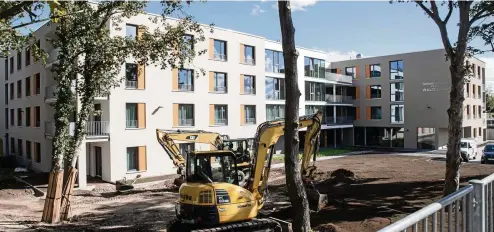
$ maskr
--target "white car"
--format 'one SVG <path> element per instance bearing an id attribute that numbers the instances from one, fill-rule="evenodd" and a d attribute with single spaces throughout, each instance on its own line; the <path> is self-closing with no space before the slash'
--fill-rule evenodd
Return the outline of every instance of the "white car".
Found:
<path id="1" fill-rule="evenodd" d="M 460 150 L 462 159 L 466 162 L 470 162 L 468 161 L 473 158 L 474 160 L 477 156 L 477 145 L 475 140 L 471 139 L 461 139 L 460 146 Z"/>

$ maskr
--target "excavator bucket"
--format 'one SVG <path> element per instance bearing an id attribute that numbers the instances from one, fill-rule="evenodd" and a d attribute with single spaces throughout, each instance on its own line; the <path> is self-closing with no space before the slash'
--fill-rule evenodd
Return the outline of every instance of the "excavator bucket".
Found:
<path id="1" fill-rule="evenodd" d="M 306 189 L 306 194 L 308 198 L 309 206 L 310 210 L 312 210 L 316 212 L 318 212 L 328 204 L 328 198 L 327 194 L 322 194 L 313 186 L 307 186 Z"/>

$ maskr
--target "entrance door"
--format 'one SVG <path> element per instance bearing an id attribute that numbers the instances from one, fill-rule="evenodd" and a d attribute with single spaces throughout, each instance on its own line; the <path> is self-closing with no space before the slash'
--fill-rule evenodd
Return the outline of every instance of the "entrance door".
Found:
<path id="1" fill-rule="evenodd" d="M 95 151 L 95 158 L 96 172 L 96 176 L 101 177 L 102 175 L 102 151 L 101 147 L 96 146 L 94 147 Z"/>

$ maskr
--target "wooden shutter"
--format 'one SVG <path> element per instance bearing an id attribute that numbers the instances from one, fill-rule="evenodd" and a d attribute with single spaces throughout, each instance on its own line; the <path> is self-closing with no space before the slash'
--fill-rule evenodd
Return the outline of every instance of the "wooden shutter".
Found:
<path id="1" fill-rule="evenodd" d="M 209 121 L 210 125 L 214 125 L 214 104 L 210 104 L 209 107 Z"/>
<path id="2" fill-rule="evenodd" d="M 137 38 L 139 41 L 142 37 L 144 29 L 144 26 L 142 25 L 136 26 L 137 28 Z"/>
<path id="3" fill-rule="evenodd" d="M 356 120 L 360 120 L 360 107 L 356 107 Z"/>
<path id="4" fill-rule="evenodd" d="M 145 65 L 147 64 L 138 64 L 137 83 L 137 89 L 145 89 Z"/>
<path id="5" fill-rule="evenodd" d="M 138 118 L 137 116 L 138 122 L 138 128 L 146 128 L 146 110 L 145 103 L 138 103 Z"/>
<path id="6" fill-rule="evenodd" d="M 146 146 L 141 146 L 139 147 L 138 148 L 138 171 L 146 171 L 147 169 L 147 161 Z"/>
<path id="7" fill-rule="evenodd" d="M 365 65 L 365 78 L 370 78 L 370 65 Z"/>
<path id="8" fill-rule="evenodd" d="M 340 68 L 336 68 L 336 72 L 337 74 L 341 74 L 341 69 Z"/>
<path id="9" fill-rule="evenodd" d="M 240 119 L 241 125 L 244 125 L 245 123 L 245 108 L 243 104 L 241 104 L 240 107 Z"/>
<path id="10" fill-rule="evenodd" d="M 210 71 L 212 72 L 209 72 L 209 92 L 214 92 L 214 72 Z"/>
<path id="11" fill-rule="evenodd" d="M 209 43 L 209 57 L 210 59 L 214 59 L 214 39 L 210 38 Z"/>
<path id="12" fill-rule="evenodd" d="M 359 78 L 360 73 L 359 66 L 356 66 L 355 69 L 355 79 L 358 80 Z"/>
<path id="13" fill-rule="evenodd" d="M 366 90 L 366 99 L 371 99 L 371 86 L 369 85 L 367 85 Z"/>
<path id="14" fill-rule="evenodd" d="M 243 64 L 245 63 L 245 53 L 244 44 L 240 44 L 240 63 Z"/>
<path id="15" fill-rule="evenodd" d="M 367 120 L 371 120 L 371 108 L 372 107 L 368 106 L 366 108 L 366 116 Z"/>
<path id="16" fill-rule="evenodd" d="M 244 94 L 244 76 L 242 73 L 240 76 L 240 94 Z"/>
<path id="17" fill-rule="evenodd" d="M 178 68 L 177 70 L 176 68 L 172 70 L 172 89 L 174 90 L 178 90 Z"/>
<path id="18" fill-rule="evenodd" d="M 173 125 L 174 127 L 179 126 L 178 117 L 179 111 L 178 109 L 179 105 L 177 104 L 173 104 Z"/>
<path id="19" fill-rule="evenodd" d="M 358 85 L 356 88 L 355 86 L 356 92 L 356 100 L 359 100 L 360 98 L 360 88 Z"/>

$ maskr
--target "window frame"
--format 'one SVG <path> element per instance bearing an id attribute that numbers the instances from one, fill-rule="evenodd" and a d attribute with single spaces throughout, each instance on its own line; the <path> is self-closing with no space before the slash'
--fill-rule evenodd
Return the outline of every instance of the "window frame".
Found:
<path id="1" fill-rule="evenodd" d="M 243 75 L 244 79 L 243 81 L 244 83 L 244 88 L 243 93 L 246 95 L 255 95 L 256 93 L 256 79 L 254 75 Z M 251 85 L 247 85 L 245 84 L 249 82 L 246 82 L 247 79 L 251 79 L 250 80 Z"/>
<path id="2" fill-rule="evenodd" d="M 35 95 L 39 95 L 40 93 L 41 85 L 40 80 L 41 82 L 41 77 L 40 73 L 36 73 L 34 76 L 36 77 L 34 77 L 36 80 L 36 86 L 32 86 L 35 88 Z"/>
<path id="3" fill-rule="evenodd" d="M 371 85 L 369 86 L 370 90 L 370 99 L 381 99 L 382 97 L 382 86 L 380 85 Z M 377 96 L 373 96 L 372 89 L 373 91 L 373 87 L 377 87 L 377 89 L 375 89 L 376 93 L 376 95 L 379 95 Z M 379 90 L 378 92 L 376 91 Z"/>
<path id="4" fill-rule="evenodd" d="M 31 51 L 29 47 L 26 47 L 25 50 L 25 67 L 29 66 L 31 63 Z"/>
<path id="5" fill-rule="evenodd" d="M 10 111 L 10 116 L 9 114 L 10 118 L 10 126 L 13 126 L 11 127 L 15 126 L 15 109 L 11 108 Z"/>
<path id="6" fill-rule="evenodd" d="M 22 86 L 23 88 L 22 84 L 22 80 L 23 79 L 17 81 L 17 98 L 22 98 Z"/>
<path id="7" fill-rule="evenodd" d="M 352 79 L 356 79 L 356 66 L 353 66 L 349 67 L 345 67 L 345 75 L 348 76 L 352 76 Z M 351 69 L 352 71 L 350 75 L 350 73 L 349 71 L 348 73 L 348 69 Z"/>
<path id="8" fill-rule="evenodd" d="M 389 61 L 389 70 L 390 80 L 394 80 L 399 81 L 404 79 L 404 70 L 403 71 L 404 64 L 403 60 L 391 60 L 393 61 Z M 395 63 L 397 64 L 397 69 L 395 72 L 392 68 L 394 62 Z M 400 62 L 401 64 L 401 71 L 403 75 L 403 76 L 399 76 L 398 74 L 400 73 Z M 392 78 L 395 77 L 398 76 L 402 78 Z M 392 75 L 394 74 L 394 73 L 398 75 Z"/>
<path id="9" fill-rule="evenodd" d="M 255 65 L 255 57 L 256 53 L 255 50 L 255 46 L 247 45 L 244 44 L 244 64 L 251 65 Z M 248 49 L 252 49 L 252 57 L 250 60 L 247 56 Z"/>
<path id="10" fill-rule="evenodd" d="M 244 105 L 244 120 L 245 124 L 250 125 L 255 125 L 257 120 L 257 116 L 256 105 Z M 249 113 L 247 112 L 252 112 L 253 110 L 253 118 L 249 118 L 248 115 Z M 249 119 L 253 119 L 254 120 L 249 120 Z"/>
<path id="11" fill-rule="evenodd" d="M 18 51 L 17 54 L 17 71 L 21 70 L 22 68 L 22 51 Z"/>
<path id="12" fill-rule="evenodd" d="M 195 126 L 195 105 L 193 104 L 178 104 L 178 125 L 181 126 L 188 126 L 192 127 Z M 190 110 L 192 110 L 192 118 L 186 118 L 188 117 L 188 113 L 187 111 L 190 106 Z M 190 121 L 192 123 L 189 123 L 189 119 Z M 185 116 L 185 118 L 182 117 Z M 184 111 L 185 109 L 185 113 Z"/>
<path id="13" fill-rule="evenodd" d="M 14 92 L 15 92 L 14 82 L 10 83 L 10 100 L 14 100 L 15 96 Z"/>
<path id="14" fill-rule="evenodd" d="M 382 75 L 382 71 L 380 63 L 376 64 L 370 64 L 369 66 L 369 70 L 370 74 L 369 78 L 380 78 Z M 374 74 L 374 73 L 378 72 L 374 69 L 376 69 L 377 66 L 379 69 L 379 74 L 378 76 Z"/>
<path id="15" fill-rule="evenodd" d="M 28 140 L 25 140 L 25 144 L 26 158 L 28 160 L 32 160 L 32 142 Z"/>
<path id="16" fill-rule="evenodd" d="M 194 70 L 192 69 L 178 69 L 178 81 L 177 79 L 178 89 L 179 91 L 192 92 L 194 91 Z M 188 76 L 183 79 L 188 80 L 182 84 L 180 83 L 180 79 L 183 72 L 187 72 Z"/>
<path id="17" fill-rule="evenodd" d="M 309 81 L 305 81 L 306 94 L 305 99 L 307 101 L 326 101 L 325 97 L 326 93 L 325 84 L 323 83 Z M 320 92 L 319 91 L 320 96 L 318 94 L 318 89 Z M 307 90 L 308 87 L 308 92 Z"/>
<path id="18" fill-rule="evenodd" d="M 126 103 L 125 113 L 126 119 L 126 129 L 138 129 L 138 120 L 139 115 L 138 110 L 138 103 Z M 129 117 L 129 106 L 134 106 L 135 108 L 135 113 L 134 117 Z M 131 119 L 130 121 L 129 118 L 135 118 L 135 120 Z"/>
<path id="19" fill-rule="evenodd" d="M 404 104 L 391 104 L 390 107 L 390 123 L 393 124 L 404 124 Z M 402 116 L 400 121 L 394 121 L 396 114 L 395 116 L 395 111 L 393 107 L 394 106 L 403 109 L 399 111 L 403 112 L 402 115 Z"/>
<path id="20" fill-rule="evenodd" d="M 24 114 L 25 118 L 24 116 L 25 120 L 25 125 L 26 127 L 30 127 L 32 126 L 31 123 L 31 109 L 30 107 L 26 107 L 25 110 L 25 116 Z"/>
<path id="21" fill-rule="evenodd" d="M 285 100 L 286 98 L 286 93 L 285 80 L 284 78 L 270 77 L 266 76 L 265 79 L 265 88 L 266 100 Z M 270 98 L 268 96 L 268 90 L 267 86 L 271 84 L 272 83 L 273 88 L 272 93 L 269 93 L 274 97 Z M 267 82 L 271 81 L 271 83 Z"/>
<path id="22" fill-rule="evenodd" d="M 15 68 L 14 61 L 14 56 L 10 57 L 10 64 L 9 66 L 10 70 L 10 74 L 13 74 L 14 72 L 14 66 Z"/>
<path id="23" fill-rule="evenodd" d="M 127 63 L 126 61 L 125 66 L 125 89 L 137 89 L 138 83 L 138 65 L 135 63 Z M 135 74 L 136 75 L 132 76 L 133 72 L 132 72 L 135 68 Z"/>
<path id="24" fill-rule="evenodd" d="M 226 61 L 228 60 L 227 51 L 228 53 L 227 42 L 228 41 L 216 39 L 213 39 L 213 47 L 214 51 L 213 52 L 213 56 L 214 60 L 221 61 Z M 217 53 L 216 45 L 218 44 L 219 46 L 219 53 Z"/>
<path id="25" fill-rule="evenodd" d="M 278 51 L 269 49 L 265 49 L 265 72 L 272 73 L 285 73 L 284 70 L 285 72 L 284 56 L 282 51 Z M 270 62 L 267 61 L 268 58 L 271 58 L 271 66 L 269 67 Z"/>
<path id="26" fill-rule="evenodd" d="M 382 120 L 382 107 L 380 106 L 370 106 L 371 112 L 370 119 L 373 120 Z M 381 117 L 375 117 L 373 116 L 378 116 L 373 114 L 377 113 L 375 114 L 380 113 L 377 115 Z M 378 110 L 379 110 L 379 112 L 375 111 Z"/>
<path id="27" fill-rule="evenodd" d="M 15 155 L 23 157 L 23 140 L 21 139 L 17 139 L 17 154 Z"/>
<path id="28" fill-rule="evenodd" d="M 183 37 L 183 43 L 185 44 L 184 47 L 191 51 L 194 51 L 194 35 L 189 34 L 185 34 Z M 182 49 L 181 51 L 183 52 Z"/>
<path id="29" fill-rule="evenodd" d="M 404 83 L 402 82 L 393 82 L 395 83 L 390 83 L 390 101 L 393 102 L 403 102 L 404 100 Z M 397 93 L 401 93 L 402 99 L 400 100 L 395 100 L 396 98 Z M 397 85 L 401 86 L 401 89 L 395 89 L 394 93 L 393 91 L 393 85 Z"/>
<path id="30" fill-rule="evenodd" d="M 138 35 L 138 26 L 133 24 L 126 24 L 125 27 L 125 38 L 136 39 L 137 39 Z M 130 27 L 135 28 L 135 35 L 133 36 L 128 36 L 128 32 L 127 34 L 129 28 L 132 28 Z"/>
<path id="31" fill-rule="evenodd" d="M 227 73 L 223 72 L 213 72 L 213 92 L 216 93 L 228 93 L 228 77 Z M 219 86 L 218 83 L 219 79 L 221 78 L 220 75 L 223 75 L 223 86 Z"/>
<path id="32" fill-rule="evenodd" d="M 27 97 L 31 96 L 31 77 L 26 77 L 25 80 L 25 96 Z"/>
<path id="33" fill-rule="evenodd" d="M 285 105 L 281 104 L 267 104 L 266 107 L 266 119 L 267 121 L 278 120 L 284 118 Z M 270 117 L 269 113 L 270 109 L 272 113 L 273 112 L 274 117 Z M 284 117 L 279 117 L 282 116 Z"/>
<path id="34" fill-rule="evenodd" d="M 135 146 L 137 147 L 127 147 L 126 151 L 127 155 L 126 159 L 127 163 L 127 172 L 138 172 L 139 166 L 138 161 L 139 151 L 139 147 Z M 130 150 L 130 151 L 134 151 L 133 155 L 134 155 L 133 159 L 134 159 L 135 168 L 131 168 L 130 166 L 129 159 L 130 161 L 129 152 L 129 148 Z"/>
<path id="35" fill-rule="evenodd" d="M 325 60 L 323 59 L 316 58 L 305 56 L 304 57 L 304 76 L 306 77 L 321 78 L 325 78 Z"/>
<path id="36" fill-rule="evenodd" d="M 214 125 L 218 125 L 222 126 L 224 125 L 228 125 L 228 105 L 226 104 L 215 104 L 214 107 Z M 221 108 L 219 109 L 220 111 L 222 107 L 223 109 L 223 111 L 218 114 L 217 113 L 217 108 Z M 217 117 L 218 115 L 222 115 L 222 117 L 218 118 Z M 222 120 L 223 120 L 223 122 L 219 121 Z"/>
<path id="37" fill-rule="evenodd" d="M 17 127 L 22 127 L 23 123 L 22 125 L 23 118 L 22 115 L 23 117 L 22 112 L 22 108 L 17 108 Z"/>
<path id="38" fill-rule="evenodd" d="M 41 114 L 41 110 L 40 106 L 35 106 L 35 112 L 34 112 L 36 120 L 34 123 L 35 123 L 34 126 L 35 127 L 39 128 L 40 126 L 41 119 L 40 118 Z"/>

